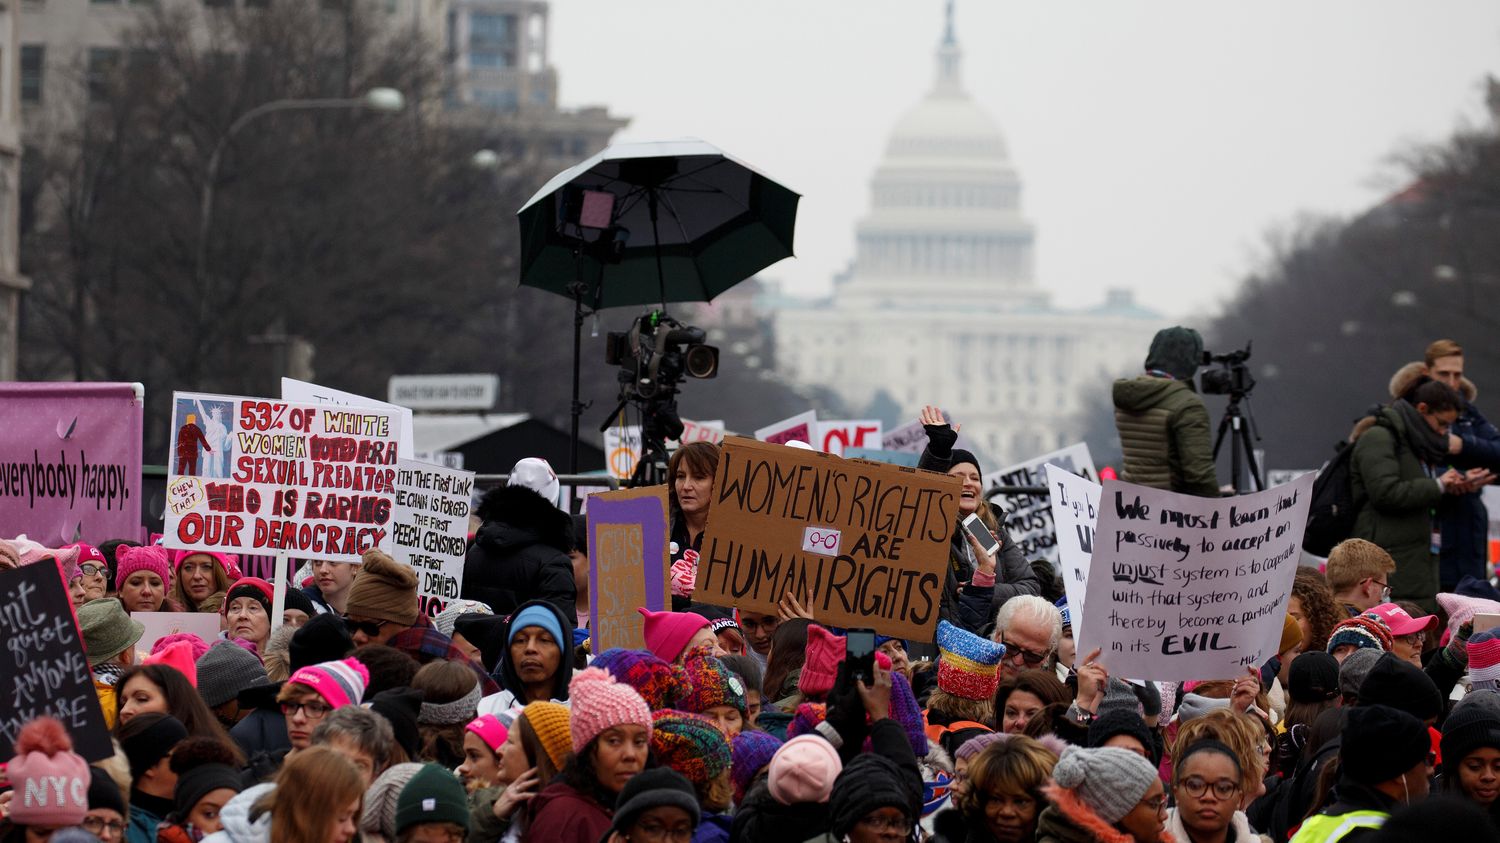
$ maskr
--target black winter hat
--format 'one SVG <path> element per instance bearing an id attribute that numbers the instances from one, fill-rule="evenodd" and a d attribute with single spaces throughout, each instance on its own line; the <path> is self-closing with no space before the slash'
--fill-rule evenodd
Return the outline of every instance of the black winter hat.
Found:
<path id="1" fill-rule="evenodd" d="M 1436 795 L 1431 798 L 1402 807 L 1394 811 L 1388 821 L 1365 838 L 1371 843 L 1428 843 L 1434 840 L 1454 840 L 1469 843 L 1500 843 L 1500 834 L 1490 820 L 1487 812 L 1471 800 L 1451 795 Z"/>
<path id="2" fill-rule="evenodd" d="M 1302 653 L 1293 660 L 1289 670 L 1289 695 L 1293 701 L 1303 703 L 1320 703 L 1340 697 L 1339 674 L 1339 663 L 1333 656 L 1323 651 L 1319 650 Z"/>
<path id="3" fill-rule="evenodd" d="M 1153 738 L 1152 732 L 1140 716 L 1131 711 L 1116 707 L 1102 712 L 1089 726 L 1087 748 L 1101 748 L 1109 739 L 1118 735 L 1128 735 L 1137 739 L 1148 754 L 1153 765 L 1159 767 L 1161 760 L 1161 744 Z"/>
<path id="4" fill-rule="evenodd" d="M 861 819 L 880 808 L 893 807 L 900 809 L 909 821 L 916 822 L 921 807 L 917 797 L 906 785 L 904 777 L 896 762 L 884 756 L 866 753 L 858 755 L 845 766 L 835 780 L 829 800 L 828 812 L 831 830 L 835 838 L 840 839 L 851 833 L 854 827 Z"/>
<path id="5" fill-rule="evenodd" d="M 981 464 L 974 453 L 965 449 L 955 448 L 950 451 L 950 457 L 949 468 L 965 463 L 973 465 L 980 475 L 980 481 L 983 482 L 983 477 L 981 468 Z"/>
<path id="6" fill-rule="evenodd" d="M 177 745 L 188 737 L 187 729 L 179 720 L 169 715 L 163 715 L 139 732 L 121 740 L 121 746 L 129 761 L 132 780 L 137 782 L 145 772 L 171 753 Z M 142 714 L 137 717 L 153 717 L 153 714 Z"/>
<path id="7" fill-rule="evenodd" d="M 288 659 L 291 673 L 295 673 L 300 668 L 324 662 L 343 660 L 354 648 L 354 643 L 341 618 L 329 613 L 314 616 L 294 633 L 289 644 Z"/>
<path id="8" fill-rule="evenodd" d="M 237 770 L 225 764 L 209 763 L 192 768 L 179 776 L 174 793 L 174 805 L 176 813 L 185 821 L 195 805 L 213 791 L 219 789 L 230 789 L 237 793 L 243 789 L 243 778 Z"/>
<path id="9" fill-rule="evenodd" d="M 1202 360 L 1203 346 L 1202 336 L 1196 330 L 1179 326 L 1159 330 L 1154 337 L 1144 365 L 1145 369 L 1165 372 L 1177 380 L 1190 382 Z"/>
<path id="10" fill-rule="evenodd" d="M 623 835 L 629 831 L 632 823 L 642 812 L 659 807 L 677 807 L 688 813 L 695 829 L 701 820 L 701 811 L 694 787 L 685 777 L 668 767 L 659 767 L 645 770 L 631 778 L 622 789 L 618 797 L 611 827 L 601 838 L 600 843 L 605 843 L 616 831 Z"/>
<path id="11" fill-rule="evenodd" d="M 1373 785 L 1391 780 L 1405 773 L 1427 758 L 1431 750 L 1430 734 L 1423 722 L 1407 712 L 1384 705 L 1362 705 L 1349 709 L 1342 733 L 1341 748 L 1341 774 L 1358 783 Z"/>
<path id="12" fill-rule="evenodd" d="M 284 609 L 293 609 L 302 611 L 311 619 L 318 616 L 317 608 L 309 597 L 299 589 L 291 588 L 286 591 L 284 602 Z"/>
<path id="13" fill-rule="evenodd" d="M 87 796 L 89 809 L 112 809 L 124 816 L 128 816 L 128 809 L 124 798 L 117 783 L 106 773 L 98 767 L 90 767 L 90 782 Z"/>
<path id="14" fill-rule="evenodd" d="M 1481 689 L 1472 691 L 1460 701 L 1446 719 L 1443 725 L 1440 745 L 1445 777 L 1455 777 L 1459 765 L 1465 757 L 1477 749 L 1485 747 L 1500 749 L 1500 693 L 1492 690 Z"/>
<path id="15" fill-rule="evenodd" d="M 1384 653 L 1374 664 L 1359 689 L 1358 698 L 1360 705 L 1385 705 L 1401 710 L 1422 721 L 1438 717 L 1445 708 L 1443 696 L 1433 681 L 1423 670 L 1391 653 Z"/>
<path id="16" fill-rule="evenodd" d="M 372 699 L 369 706 L 372 711 L 386 718 L 391 725 L 396 741 L 406 751 L 408 758 L 415 759 L 419 757 L 420 739 L 418 720 L 423 699 L 422 691 L 404 687 L 390 689 L 376 694 Z"/>
<path id="17" fill-rule="evenodd" d="M 455 621 L 454 630 L 470 643 L 479 648 L 484 668 L 488 671 L 495 670 L 506 647 L 506 630 L 507 620 L 505 616 L 468 613 L 459 616 Z"/>

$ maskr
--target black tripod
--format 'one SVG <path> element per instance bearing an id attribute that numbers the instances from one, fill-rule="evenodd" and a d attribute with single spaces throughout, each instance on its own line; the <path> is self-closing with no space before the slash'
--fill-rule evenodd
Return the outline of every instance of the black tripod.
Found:
<path id="1" fill-rule="evenodd" d="M 668 482 L 667 467 L 670 457 L 666 444 L 668 437 L 675 438 L 681 435 L 680 423 L 674 435 L 669 429 L 668 417 L 677 418 L 675 399 L 668 397 L 660 397 L 643 400 L 637 398 L 627 397 L 622 399 L 600 427 L 601 432 L 606 431 L 625 409 L 627 405 L 634 404 L 642 415 L 640 457 L 631 476 L 625 485 L 631 487 L 658 485 Z"/>
<path id="2" fill-rule="evenodd" d="M 1216 463 L 1227 434 L 1231 442 L 1231 478 L 1236 494 L 1246 494 L 1264 489 L 1265 487 L 1255 456 L 1252 439 L 1257 442 L 1261 440 L 1250 407 L 1248 392 L 1232 391 L 1219 425 L 1212 455 Z M 1254 486 L 1244 483 L 1246 467 Z"/>

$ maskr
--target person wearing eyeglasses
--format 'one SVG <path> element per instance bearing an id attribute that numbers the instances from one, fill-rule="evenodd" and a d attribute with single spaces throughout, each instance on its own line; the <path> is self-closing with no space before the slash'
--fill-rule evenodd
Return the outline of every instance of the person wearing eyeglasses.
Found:
<path id="1" fill-rule="evenodd" d="M 84 602 L 102 598 L 107 595 L 110 578 L 108 562 L 103 553 L 95 546 L 80 541 L 64 547 L 79 549 L 78 560 L 83 577 L 83 586 L 85 594 Z"/>
<path id="2" fill-rule="evenodd" d="M 122 843 L 127 824 L 128 806 L 119 786 L 108 774 L 98 767 L 90 767 L 90 779 L 88 791 L 88 810 L 80 824 L 86 830 L 98 837 L 102 843 Z"/>
<path id="3" fill-rule="evenodd" d="M 1383 603 L 1369 610 L 1385 622 L 1392 635 L 1392 652 L 1398 657 L 1422 668 L 1422 654 L 1428 636 L 1436 636 L 1439 623 L 1438 617 L 1433 614 L 1414 616 L 1401 606 L 1394 603 Z"/>
<path id="4" fill-rule="evenodd" d="M 1244 813 L 1239 809 L 1243 792 L 1241 763 L 1231 748 L 1219 741 L 1210 739 L 1199 741 L 1189 746 L 1175 762 L 1173 790 L 1177 806 L 1168 811 L 1167 829 L 1178 843 L 1256 843 L 1264 839 L 1253 832 Z"/>
<path id="5" fill-rule="evenodd" d="M 1341 605 L 1349 617 L 1354 617 L 1389 600 L 1390 590 L 1388 579 L 1396 570 L 1396 563 L 1389 553 L 1374 543 L 1363 539 L 1354 538 L 1341 542 L 1330 552 L 1326 568 L 1327 583 L 1336 602 Z"/>
<path id="6" fill-rule="evenodd" d="M 968 768 L 969 784 L 957 802 L 969 833 L 964 839 L 969 841 L 992 840 L 996 843 L 1030 843 L 1034 840 L 1039 816 L 1047 802 L 1041 791 L 1048 780 L 1058 759 L 1052 751 L 1037 741 L 1022 735 L 1005 735 L 988 746 L 970 761 Z"/>
<path id="7" fill-rule="evenodd" d="M 1053 770 L 1053 783 L 1042 790 L 1051 802 L 1038 819 L 1036 842 L 1043 843 L 1165 843 L 1173 839 L 1165 833 L 1166 793 L 1158 771 L 1144 758 L 1129 750 L 1110 747 L 1091 749 L 1067 747 Z"/>
<path id="8" fill-rule="evenodd" d="M 1413 715 L 1385 705 L 1362 705 L 1349 709 L 1341 735 L 1339 775 L 1331 793 L 1331 804 L 1306 819 L 1291 839 L 1291 843 L 1331 843 L 1368 837 L 1371 830 L 1380 828 L 1398 807 L 1419 802 L 1427 797 L 1434 759 L 1427 726 Z"/>
<path id="9" fill-rule="evenodd" d="M 1062 636 L 1062 620 L 1060 610 L 1042 597 L 1031 595 L 1021 595 L 1007 601 L 997 613 L 991 639 L 1005 646 L 1006 652 L 1000 663 L 1001 681 L 1012 678 L 1026 670 L 1040 668 L 1050 669 L 1052 660 Z"/>
<path id="10" fill-rule="evenodd" d="M 286 722 L 287 731 L 293 751 L 305 749 L 310 745 L 312 732 L 330 711 L 344 706 L 360 704 L 369 680 L 369 671 L 358 659 L 350 658 L 304 667 L 293 673 L 278 693 L 277 700 Z"/>

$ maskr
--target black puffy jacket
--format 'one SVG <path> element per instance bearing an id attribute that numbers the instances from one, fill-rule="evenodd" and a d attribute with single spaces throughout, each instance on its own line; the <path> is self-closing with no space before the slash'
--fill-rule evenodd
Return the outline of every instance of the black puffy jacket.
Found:
<path id="1" fill-rule="evenodd" d="M 485 494 L 476 512 L 483 522 L 465 560 L 461 597 L 485 602 L 499 615 L 508 615 L 529 600 L 542 599 L 554 604 L 565 617 L 576 621 L 576 589 L 569 552 L 573 546 L 573 524 L 570 516 L 527 487 L 507 486 L 493 489 Z M 561 642 L 566 648 L 572 642 Z"/>

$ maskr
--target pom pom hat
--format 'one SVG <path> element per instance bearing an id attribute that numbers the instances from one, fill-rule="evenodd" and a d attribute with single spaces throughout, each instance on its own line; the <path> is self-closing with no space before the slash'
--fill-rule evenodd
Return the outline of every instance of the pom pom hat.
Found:
<path id="1" fill-rule="evenodd" d="M 326 662 L 301 668 L 288 679 L 289 683 L 301 684 L 315 691 L 326 700 L 329 705 L 334 708 L 360 704 L 369 681 L 369 672 L 361 662 L 354 658 Z"/>
<path id="2" fill-rule="evenodd" d="M 573 753 L 578 754 L 601 733 L 611 728 L 626 725 L 636 725 L 645 729 L 649 738 L 653 724 L 651 712 L 644 700 L 633 688 L 615 681 L 608 672 L 597 668 L 588 668 L 573 677 L 569 686 L 571 709 L 570 727 Z"/>
<path id="3" fill-rule="evenodd" d="M 78 825 L 89 810 L 88 798 L 91 776 L 87 762 L 73 751 L 71 738 L 63 724 L 54 718 L 44 717 L 34 720 L 22 727 L 15 743 L 17 756 L 9 762 L 8 776 L 14 788 L 14 796 L 10 804 L 10 819 L 19 826 L 55 827 Z"/>
<path id="4" fill-rule="evenodd" d="M 1070 746 L 1064 751 L 1053 772 L 1055 787 L 1071 791 L 1106 822 L 1116 823 L 1132 811 L 1160 775 L 1147 759 L 1129 750 L 1109 747 L 1082 749 Z"/>

